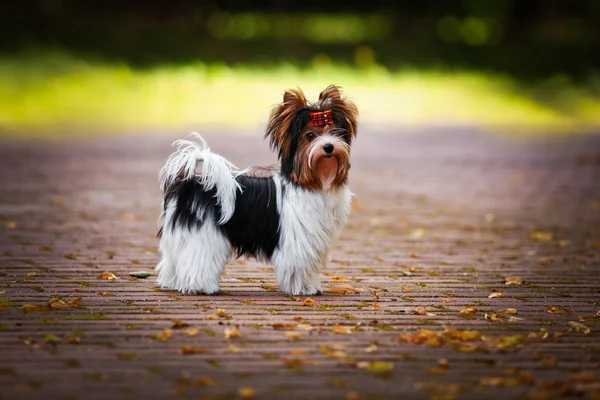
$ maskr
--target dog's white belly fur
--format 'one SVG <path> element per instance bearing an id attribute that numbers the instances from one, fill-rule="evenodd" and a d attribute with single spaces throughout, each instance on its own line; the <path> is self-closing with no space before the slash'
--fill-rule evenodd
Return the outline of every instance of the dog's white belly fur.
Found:
<path id="1" fill-rule="evenodd" d="M 284 292 L 295 294 L 314 294 L 321 291 L 319 272 L 325 266 L 333 241 L 336 240 L 346 222 L 350 207 L 352 194 L 346 185 L 326 191 L 310 191 L 285 182 L 282 201 L 278 203 L 280 218 L 280 242 L 273 255 L 271 261 L 274 266 L 278 284 Z"/>

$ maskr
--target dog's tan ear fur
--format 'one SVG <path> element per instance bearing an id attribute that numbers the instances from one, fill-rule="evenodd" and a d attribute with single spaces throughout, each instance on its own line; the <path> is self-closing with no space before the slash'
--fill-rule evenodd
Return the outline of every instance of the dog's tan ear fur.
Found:
<path id="1" fill-rule="evenodd" d="M 288 154 L 290 146 L 291 137 L 287 133 L 293 121 L 295 111 L 307 105 L 307 101 L 303 92 L 299 88 L 287 90 L 284 94 L 282 103 L 274 107 L 271 113 L 265 136 L 269 138 L 271 147 L 279 150 L 280 155 Z"/>
<path id="2" fill-rule="evenodd" d="M 337 123 L 341 123 L 347 131 L 350 139 L 356 137 L 358 121 L 358 108 L 354 102 L 342 96 L 339 86 L 333 85 L 329 85 L 319 96 L 319 101 L 323 109 L 330 107 L 334 115 L 334 119 Z"/>

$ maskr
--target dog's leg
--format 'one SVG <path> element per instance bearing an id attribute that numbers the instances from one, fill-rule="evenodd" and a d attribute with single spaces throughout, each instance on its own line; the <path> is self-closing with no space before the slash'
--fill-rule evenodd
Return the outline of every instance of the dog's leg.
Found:
<path id="1" fill-rule="evenodd" d="M 217 294 L 220 289 L 220 277 L 224 267 L 231 253 L 231 245 L 221 231 L 217 229 L 212 219 L 208 219 L 198 228 L 193 226 L 191 230 L 177 226 L 173 231 L 163 233 L 171 236 L 165 237 L 165 246 L 167 250 L 163 254 L 163 261 L 159 264 L 160 270 L 158 282 L 161 286 L 175 289 L 183 293 L 192 293 Z M 170 259 L 165 260 L 165 256 L 170 256 Z"/>
<path id="2" fill-rule="evenodd" d="M 314 263 L 302 264 L 302 260 L 295 257 L 286 257 L 282 254 L 276 252 L 272 260 L 276 276 L 277 283 L 282 291 L 288 294 L 297 295 L 313 295 L 322 293 L 321 284 L 319 273 L 321 269 L 321 263 L 317 262 Z"/>

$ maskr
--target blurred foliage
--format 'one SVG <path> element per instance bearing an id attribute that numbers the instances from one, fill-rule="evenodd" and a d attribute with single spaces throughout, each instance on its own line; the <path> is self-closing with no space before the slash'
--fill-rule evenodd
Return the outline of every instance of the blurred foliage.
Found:
<path id="1" fill-rule="evenodd" d="M 38 133 L 48 134 L 99 131 L 148 128 L 152 130 L 171 129 L 192 129 L 200 127 L 227 127 L 253 131 L 264 127 L 270 106 L 281 100 L 283 89 L 300 85 L 311 100 L 330 83 L 342 83 L 348 94 L 360 105 L 362 126 L 383 127 L 445 125 L 472 125 L 518 132 L 525 130 L 562 131 L 582 130 L 600 126 L 600 100 L 588 89 L 574 84 L 564 75 L 534 86 L 524 86 L 507 76 L 470 72 L 449 72 L 430 70 L 408 70 L 393 72 L 378 65 L 362 68 L 332 63 L 317 63 L 304 69 L 287 63 L 269 67 L 243 66 L 230 67 L 224 64 L 196 62 L 174 66 L 160 66 L 141 70 L 124 63 L 91 62 L 57 52 L 42 54 L 37 53 L 0 59 L 0 131 L 6 134 Z"/>
<path id="2" fill-rule="evenodd" d="M 147 126 L 166 127 L 200 125 L 263 126 L 269 106 L 277 101 L 286 87 L 301 86 L 310 97 L 330 83 L 342 84 L 359 103 L 363 119 L 381 125 L 442 124 L 468 124 L 555 128 L 600 126 L 600 29 L 600 0 L 451 0 L 422 2 L 348 1 L 337 4 L 310 1 L 282 0 L 172 1 L 146 0 L 95 1 L 89 0 L 3 0 L 0 4 L 0 131 L 48 130 L 68 126 L 96 126 L 100 129 Z"/>
<path id="3" fill-rule="evenodd" d="M 195 61 L 266 65 L 283 62 L 304 66 L 312 64 L 314 59 L 353 64 L 361 55 L 393 70 L 407 67 L 464 68 L 506 72 L 518 78 L 548 78 L 558 73 L 584 79 L 597 67 L 600 56 L 600 0 L 454 0 L 411 2 L 395 2 L 376 0 L 365 2 L 347 1 L 336 4 L 313 1 L 281 0 L 238 0 L 216 1 L 172 0 L 131 0 L 109 1 L 74 0 L 3 0 L 0 10 L 0 50 L 14 53 L 26 48 L 51 47 L 82 55 L 120 61 L 139 66 L 149 66 Z"/>

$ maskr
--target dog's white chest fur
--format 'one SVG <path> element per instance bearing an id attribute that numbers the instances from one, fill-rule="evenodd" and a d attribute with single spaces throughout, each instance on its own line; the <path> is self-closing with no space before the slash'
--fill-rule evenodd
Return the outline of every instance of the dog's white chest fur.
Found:
<path id="1" fill-rule="evenodd" d="M 280 215 L 280 240 L 271 260 L 277 272 L 279 286 L 283 286 L 291 292 L 305 292 L 320 291 L 320 285 L 317 272 L 326 264 L 328 255 L 333 242 L 339 235 L 341 230 L 345 224 L 349 213 L 352 194 L 346 185 L 326 191 L 310 191 L 286 182 L 278 181 L 278 207 Z M 302 284 L 308 284 L 312 287 L 293 287 Z"/>

